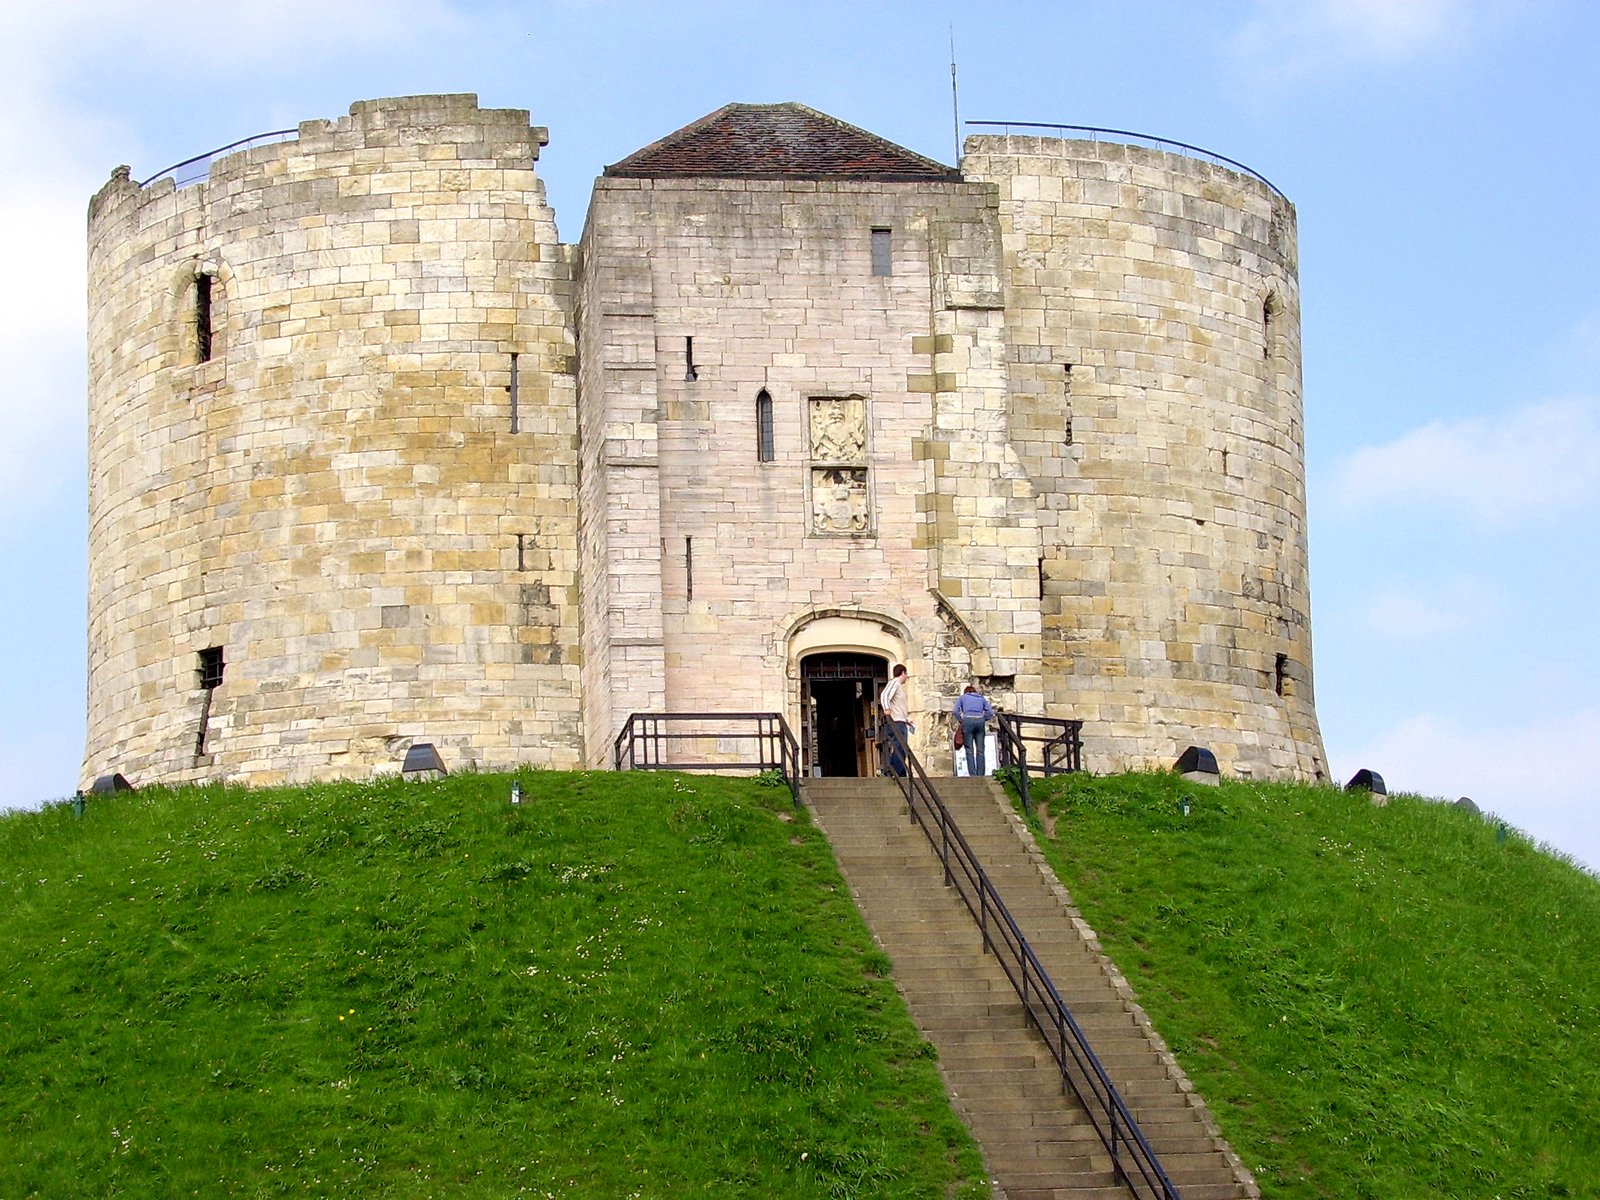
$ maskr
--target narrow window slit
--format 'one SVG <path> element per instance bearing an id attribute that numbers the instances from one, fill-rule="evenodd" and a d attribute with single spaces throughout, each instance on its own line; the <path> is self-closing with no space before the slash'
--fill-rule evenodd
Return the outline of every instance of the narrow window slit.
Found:
<path id="1" fill-rule="evenodd" d="M 1275 325 L 1280 305 L 1276 293 L 1270 293 L 1263 299 L 1261 314 L 1263 337 L 1263 358 L 1270 358 L 1274 350 Z"/>
<path id="2" fill-rule="evenodd" d="M 1291 695 L 1291 683 L 1288 672 L 1289 659 L 1287 655 L 1280 653 L 1275 656 L 1275 691 L 1278 696 L 1283 697 Z"/>
<path id="3" fill-rule="evenodd" d="M 517 560 L 517 570 L 522 571 L 526 570 L 525 546 L 525 535 L 519 532 L 516 536 Z"/>
<path id="4" fill-rule="evenodd" d="M 519 433 L 519 356 L 518 352 L 511 352 L 510 357 L 510 366 L 509 381 L 507 388 L 509 402 L 510 432 Z M 520 552 L 520 534 L 519 536 L 519 554 Z"/>
<path id="5" fill-rule="evenodd" d="M 758 462 L 772 462 L 775 457 L 773 402 L 769 393 L 763 389 L 758 392 L 756 400 L 757 450 Z"/>
<path id="6" fill-rule="evenodd" d="M 697 381 L 697 371 L 694 359 L 693 346 L 693 337 L 685 337 L 686 381 Z"/>
<path id="7" fill-rule="evenodd" d="M 213 349 L 212 274 L 200 273 L 195 278 L 195 324 L 198 362 L 206 362 L 212 358 Z"/>
<path id="8" fill-rule="evenodd" d="M 1063 427 L 1064 445 L 1070 446 L 1074 444 L 1072 404 L 1072 376 L 1073 364 L 1064 364 L 1064 388 L 1063 392 L 1064 406 Z"/>
<path id="9" fill-rule="evenodd" d="M 685 536 L 685 546 L 686 599 L 693 600 L 693 556 L 692 537 Z"/>

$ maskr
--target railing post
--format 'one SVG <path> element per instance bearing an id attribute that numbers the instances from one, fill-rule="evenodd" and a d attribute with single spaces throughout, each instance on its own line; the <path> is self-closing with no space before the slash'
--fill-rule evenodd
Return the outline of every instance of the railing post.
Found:
<path id="1" fill-rule="evenodd" d="M 982 948 L 985 953 L 992 953 L 988 925 L 988 889 L 980 888 L 980 928 Z"/>
<path id="2" fill-rule="evenodd" d="M 1115 1112 L 1111 1111 L 1110 1098 L 1108 1094 L 1107 1100 L 1108 1116 L 1110 1127 L 1110 1153 L 1116 1180 L 1121 1183 L 1130 1183 L 1129 1179 L 1121 1163 L 1118 1146 L 1119 1138 L 1119 1126 Z"/>
<path id="3" fill-rule="evenodd" d="M 940 818 L 942 845 L 941 854 L 944 871 L 944 886 L 950 887 L 953 883 L 950 860 L 949 813 L 941 804 L 940 809 Z"/>

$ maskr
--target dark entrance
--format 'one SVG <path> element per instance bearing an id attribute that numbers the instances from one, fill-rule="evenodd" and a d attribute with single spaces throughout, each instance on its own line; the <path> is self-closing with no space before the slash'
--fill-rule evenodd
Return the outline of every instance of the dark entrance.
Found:
<path id="1" fill-rule="evenodd" d="M 888 679 L 888 661 L 877 655 L 847 652 L 822 652 L 802 658 L 802 733 L 808 773 L 832 777 L 871 777 L 878 772 L 876 736 L 876 699 Z"/>

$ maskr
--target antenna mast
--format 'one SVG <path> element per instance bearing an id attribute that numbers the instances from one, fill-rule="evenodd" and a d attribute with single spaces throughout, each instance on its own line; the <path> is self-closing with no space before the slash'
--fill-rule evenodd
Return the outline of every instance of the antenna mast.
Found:
<path id="1" fill-rule="evenodd" d="M 961 154 L 960 126 L 957 81 L 956 57 L 952 22 L 950 26 L 950 39 L 951 61 L 950 65 L 955 146 L 955 164 L 959 170 Z"/>

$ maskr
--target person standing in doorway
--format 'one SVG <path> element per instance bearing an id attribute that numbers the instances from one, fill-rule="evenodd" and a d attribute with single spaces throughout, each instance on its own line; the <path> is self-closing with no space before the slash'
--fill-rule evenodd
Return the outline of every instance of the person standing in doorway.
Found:
<path id="1" fill-rule="evenodd" d="M 962 734 L 968 775 L 976 777 L 986 775 L 986 724 L 996 717 L 996 712 L 985 697 L 980 694 L 974 685 L 969 684 L 958 698 L 952 710 L 953 719 Z"/>
<path id="2" fill-rule="evenodd" d="M 908 770 L 903 747 L 907 743 L 914 726 L 910 721 L 905 685 L 908 674 L 905 664 L 897 664 L 893 670 L 893 676 L 881 694 L 879 704 L 886 718 L 893 722 L 899 734 L 899 741 L 892 739 L 888 763 L 889 773 L 903 778 Z"/>

